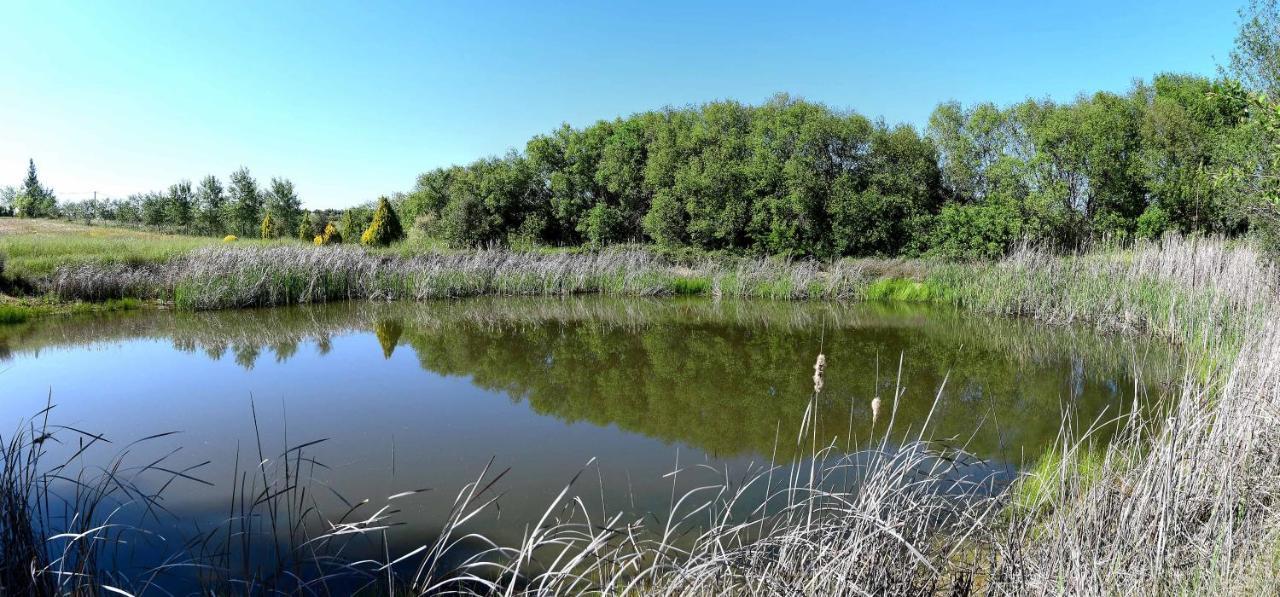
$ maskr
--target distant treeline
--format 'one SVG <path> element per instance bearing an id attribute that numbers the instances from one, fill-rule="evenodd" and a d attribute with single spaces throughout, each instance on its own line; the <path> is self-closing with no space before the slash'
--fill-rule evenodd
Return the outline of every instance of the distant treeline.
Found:
<path id="1" fill-rule="evenodd" d="M 401 219 L 455 246 L 521 242 L 560 245 L 654 242 L 663 246 L 821 257 L 920 254 L 960 257 L 997 255 L 1022 238 L 1070 247 L 1095 238 L 1155 237 L 1167 231 L 1237 234 L 1250 228 L 1247 197 L 1256 191 L 1249 176 L 1235 176 L 1258 162 L 1265 132 L 1250 117 L 1250 97 L 1238 83 L 1196 76 L 1160 75 L 1150 84 L 1137 83 L 1127 94 L 1101 92 L 1066 103 L 1032 99 L 1011 106 L 942 104 L 935 110 L 924 133 L 779 94 L 759 107 L 728 101 L 643 113 L 578 129 L 567 126 L 529 141 L 524 151 L 425 173 L 400 204 Z"/>
<path id="2" fill-rule="evenodd" d="M 268 185 L 262 187 L 245 167 L 233 172 L 225 185 L 217 176 L 208 175 L 194 185 L 188 180 L 179 181 L 166 190 L 131 195 L 124 199 L 92 199 L 59 203 L 51 190 L 40 185 L 32 161 L 27 180 L 21 188 L 10 187 L 0 190 L 0 216 L 61 218 L 90 224 L 98 220 L 150 228 L 173 233 L 216 236 L 231 235 L 250 238 L 296 237 L 311 242 L 317 236 L 325 237 L 326 226 L 332 223 L 340 235 L 333 238 L 337 243 L 344 236 L 357 243 L 374 219 L 378 202 L 371 202 L 343 210 L 330 209 L 304 210 L 293 184 L 286 178 L 272 178 Z"/>

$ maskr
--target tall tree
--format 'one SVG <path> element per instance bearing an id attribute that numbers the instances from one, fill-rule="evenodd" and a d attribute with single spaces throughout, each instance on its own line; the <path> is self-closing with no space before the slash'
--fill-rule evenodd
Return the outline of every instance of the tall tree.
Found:
<path id="1" fill-rule="evenodd" d="M 1241 20 L 1234 46 L 1230 56 L 1230 63 L 1227 72 L 1253 90 L 1266 93 L 1271 100 L 1280 100 L 1280 0 L 1250 0 L 1249 4 L 1238 12 Z"/>
<path id="2" fill-rule="evenodd" d="M 196 190 L 197 228 L 200 233 L 210 235 L 220 235 L 231 228 L 227 224 L 227 205 L 226 196 L 222 184 L 216 176 L 209 175 L 202 179 Z"/>
<path id="3" fill-rule="evenodd" d="M 166 223 L 179 231 L 189 231 L 194 219 L 194 196 L 190 180 L 183 180 L 170 186 L 167 196 L 166 209 Z"/>
<path id="4" fill-rule="evenodd" d="M 45 187 L 39 181 L 33 158 L 29 162 L 28 171 L 19 196 L 16 200 L 16 209 L 20 217 L 53 217 L 57 212 L 56 198 L 52 190 Z"/>
<path id="5" fill-rule="evenodd" d="M 261 221 L 263 216 L 263 199 L 256 182 L 247 169 L 242 167 L 231 174 L 228 192 L 233 230 L 237 235 L 248 238 L 258 235 Z"/>
<path id="6" fill-rule="evenodd" d="M 265 210 L 272 215 L 277 227 L 282 230 L 296 231 L 302 215 L 301 204 L 292 182 L 288 179 L 272 178 L 265 197 Z"/>

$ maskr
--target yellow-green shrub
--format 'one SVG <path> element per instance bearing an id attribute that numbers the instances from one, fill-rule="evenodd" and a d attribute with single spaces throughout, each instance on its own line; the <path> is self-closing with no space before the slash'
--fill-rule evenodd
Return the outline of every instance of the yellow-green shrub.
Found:
<path id="1" fill-rule="evenodd" d="M 403 229 L 397 215 L 386 197 L 381 197 L 369 227 L 362 233 L 360 241 L 363 246 L 386 246 L 404 237 Z"/>
<path id="2" fill-rule="evenodd" d="M 315 236 L 313 243 L 318 246 L 334 244 L 341 244 L 343 240 L 341 233 L 333 222 L 329 222 L 325 227 L 323 234 Z"/>
<path id="3" fill-rule="evenodd" d="M 261 239 L 270 239 L 276 237 L 276 223 L 269 213 L 263 218 L 260 228 Z"/>

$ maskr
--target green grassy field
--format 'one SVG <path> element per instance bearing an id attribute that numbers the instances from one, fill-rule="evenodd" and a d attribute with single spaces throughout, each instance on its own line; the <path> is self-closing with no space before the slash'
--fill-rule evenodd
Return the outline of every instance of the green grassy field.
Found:
<path id="1" fill-rule="evenodd" d="M 0 218 L 0 254 L 5 255 L 4 271 L 13 278 L 36 278 L 49 275 L 59 266 L 89 263 L 123 263 L 134 264 L 163 262 L 197 247 L 222 244 L 221 238 L 174 235 L 144 231 L 107 225 L 88 226 L 56 220 Z M 273 241 L 251 240 L 237 240 L 236 243 L 260 246 L 275 244 L 302 244 L 292 239 L 281 239 Z"/>

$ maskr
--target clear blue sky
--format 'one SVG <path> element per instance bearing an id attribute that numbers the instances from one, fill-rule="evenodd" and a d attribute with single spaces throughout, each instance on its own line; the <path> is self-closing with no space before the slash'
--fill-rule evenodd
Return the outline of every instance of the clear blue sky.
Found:
<path id="1" fill-rule="evenodd" d="M 1013 102 L 1030 96 L 1069 99 L 1081 91 L 1126 89 L 1132 80 L 1167 71 L 1211 74 L 1226 60 L 1235 34 L 1237 1 L 1128 2 L 1121 0 L 1047 3 L 1018 1 L 700 2 L 295 2 L 0 2 L 0 185 L 19 184 L 29 156 L 35 158 L 43 179 L 65 199 L 126 195 L 213 173 L 222 177 L 244 164 L 263 182 L 275 175 L 293 179 L 306 207 L 342 207 L 411 187 L 418 172 L 523 146 L 528 137 L 567 122 L 575 126 L 653 108 L 727 98 L 757 103 L 778 90 L 895 122 L 922 124 L 940 100 Z"/>

